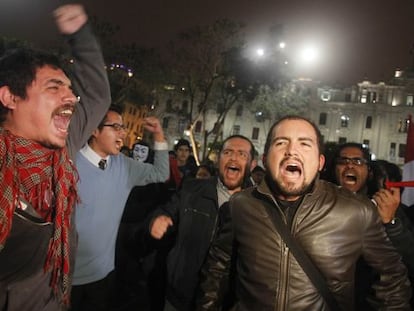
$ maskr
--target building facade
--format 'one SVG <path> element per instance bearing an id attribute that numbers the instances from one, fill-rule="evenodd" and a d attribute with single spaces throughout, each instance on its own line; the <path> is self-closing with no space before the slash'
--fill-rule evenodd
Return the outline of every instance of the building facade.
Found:
<path id="1" fill-rule="evenodd" d="M 390 161 L 399 165 L 403 165 L 409 116 L 413 113 L 414 81 L 414 76 L 409 72 L 396 71 L 395 76 L 388 83 L 363 81 L 353 86 L 345 88 L 335 88 L 308 81 L 295 81 L 294 83 L 301 84 L 308 89 L 308 112 L 305 116 L 312 120 L 320 129 L 325 143 L 330 142 L 338 143 L 353 142 L 363 143 L 369 147 L 375 158 Z M 250 138 L 261 156 L 267 134 L 274 120 L 258 118 L 257 113 L 252 112 L 246 103 L 240 102 L 235 104 L 227 114 L 225 121 L 219 131 L 208 138 L 206 149 L 213 143 L 215 135 L 219 135 L 218 142 L 229 135 L 238 134 L 243 135 Z M 157 104 L 150 113 L 159 117 L 171 148 L 178 139 L 187 135 L 189 128 L 189 116 L 192 110 L 188 100 L 184 94 L 169 88 L 158 96 Z M 215 128 L 218 112 L 217 107 L 211 107 L 193 123 L 194 141 L 201 150 L 204 144 L 205 132 Z M 127 144 L 131 146 L 135 140 L 143 135 L 140 119 L 149 113 L 147 106 L 143 106 L 140 111 L 134 105 L 126 107 L 124 119 L 130 131 Z"/>

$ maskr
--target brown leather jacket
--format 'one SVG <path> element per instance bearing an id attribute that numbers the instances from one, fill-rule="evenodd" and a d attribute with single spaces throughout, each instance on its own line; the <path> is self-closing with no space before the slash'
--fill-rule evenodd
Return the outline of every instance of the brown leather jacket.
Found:
<path id="1" fill-rule="evenodd" d="M 237 299 L 236 310 L 290 310 L 329 310 L 323 299 L 283 242 L 265 208 L 263 200 L 267 198 L 278 212 L 272 214 L 287 220 L 264 181 L 256 188 L 250 188 L 233 196 L 230 202 L 230 210 L 224 223 L 211 247 L 208 258 L 203 268 L 203 276 L 197 301 L 197 310 L 220 310 L 222 297 L 225 287 L 224 283 L 228 278 L 232 254 L 236 256 L 236 293 Z M 411 292 L 406 269 L 387 236 L 377 214 L 370 201 L 325 181 L 317 180 L 311 192 L 305 195 L 293 218 L 291 232 L 324 276 L 341 309 L 348 311 L 354 309 L 354 287 L 355 265 L 359 257 L 363 256 L 369 265 L 375 268 L 381 276 L 380 281 L 376 284 L 377 308 L 384 310 L 410 310 L 409 299 Z"/>

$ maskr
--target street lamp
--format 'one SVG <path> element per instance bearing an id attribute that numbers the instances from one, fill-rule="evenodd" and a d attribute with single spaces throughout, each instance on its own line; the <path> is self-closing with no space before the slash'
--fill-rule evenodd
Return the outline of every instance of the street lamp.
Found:
<path id="1" fill-rule="evenodd" d="M 256 55 L 261 58 L 262 57 L 264 56 L 264 49 L 262 48 L 258 48 L 256 51 Z"/>

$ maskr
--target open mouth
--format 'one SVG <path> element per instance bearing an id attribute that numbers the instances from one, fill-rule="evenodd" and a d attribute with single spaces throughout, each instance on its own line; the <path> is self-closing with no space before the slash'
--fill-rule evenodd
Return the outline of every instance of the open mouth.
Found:
<path id="1" fill-rule="evenodd" d="M 237 165 L 229 165 L 227 166 L 226 167 L 226 173 L 227 177 L 233 178 L 237 178 L 238 177 L 241 170 Z"/>
<path id="2" fill-rule="evenodd" d="M 346 173 L 343 178 L 344 182 L 344 183 L 353 185 L 357 183 L 357 178 L 354 174 L 350 173 Z"/>
<path id="3" fill-rule="evenodd" d="M 301 176 L 302 174 L 302 168 L 299 164 L 293 163 L 289 163 L 284 166 L 285 175 L 289 177 L 294 177 L 296 178 Z"/>
<path id="4" fill-rule="evenodd" d="M 119 139 L 117 140 L 116 141 L 116 147 L 119 151 L 121 149 L 124 144 L 123 145 L 123 140 Z"/>
<path id="5" fill-rule="evenodd" d="M 74 106 L 72 105 L 65 105 L 58 109 L 53 115 L 53 122 L 55 126 L 58 131 L 63 133 L 67 133 L 71 118 L 73 114 L 74 110 Z"/>

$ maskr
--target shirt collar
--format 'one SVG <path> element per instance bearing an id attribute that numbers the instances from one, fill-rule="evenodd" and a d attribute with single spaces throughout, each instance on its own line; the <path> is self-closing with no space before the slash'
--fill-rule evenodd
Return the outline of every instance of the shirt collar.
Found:
<path id="1" fill-rule="evenodd" d="M 103 158 L 98 155 L 88 144 L 85 144 L 83 148 L 80 151 L 81 154 L 90 162 L 95 166 L 99 168 L 99 166 L 98 164 L 101 159 L 105 159 L 107 161 L 107 165 L 109 165 L 110 160 L 110 156 L 108 154 L 108 156 Z"/>
<path id="2" fill-rule="evenodd" d="M 224 185 L 220 179 L 221 178 L 218 178 L 217 187 L 218 203 L 219 207 L 230 199 L 231 195 L 228 190 L 228 188 Z"/>

